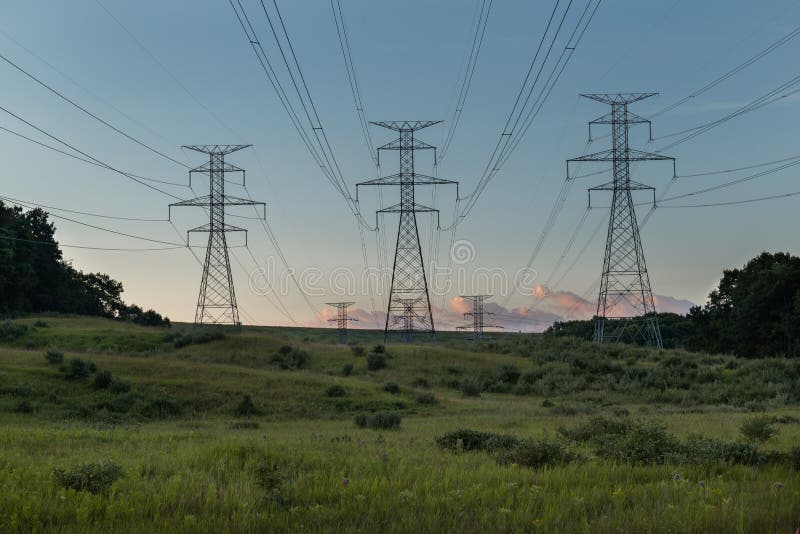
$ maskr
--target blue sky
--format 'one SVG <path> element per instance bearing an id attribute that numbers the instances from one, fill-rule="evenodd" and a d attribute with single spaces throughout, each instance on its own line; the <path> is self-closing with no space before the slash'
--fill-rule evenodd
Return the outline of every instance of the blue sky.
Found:
<path id="1" fill-rule="evenodd" d="M 303 146 L 257 62 L 228 1 L 101 1 L 152 55 L 147 54 L 95 1 L 49 2 L 33 1 L 4 4 L 0 25 L 0 52 L 120 129 L 190 166 L 202 163 L 202 156 L 178 148 L 185 144 L 246 142 L 255 145 L 229 160 L 248 170 L 248 187 L 254 198 L 268 202 L 267 218 L 288 261 L 300 273 L 312 266 L 324 275 L 309 298 L 319 309 L 332 298 L 324 281 L 337 269 L 363 270 L 359 233 L 344 201 L 326 181 Z M 800 17 L 800 5 L 793 1 L 749 2 L 643 2 L 605 0 L 531 130 L 454 235 L 456 241 L 468 240 L 476 255 L 463 269 L 497 268 L 512 272 L 526 264 L 563 182 L 566 159 L 581 155 L 586 147 L 587 122 L 606 112 L 602 105 L 577 97 L 583 92 L 652 91 L 661 94 L 632 108 L 644 117 L 686 96 L 791 31 Z M 429 119 L 446 121 L 419 134 L 426 142 L 442 144 L 477 4 L 474 0 L 392 2 L 341 0 L 368 120 Z M 740 265 L 763 249 L 797 252 L 797 198 L 727 207 L 657 210 L 642 233 L 654 293 L 701 303 L 724 269 Z M 461 180 L 462 194 L 473 189 L 505 122 L 550 12 L 553 2 L 494 0 L 472 86 L 450 152 L 440 166 L 439 176 Z M 106 170 L 86 165 L 0 132 L 4 148 L 4 196 L 75 210 L 139 218 L 164 218 L 171 199 Z M 326 132 L 349 186 L 375 175 L 355 114 L 329 0 L 278 2 Z M 186 183 L 186 169 L 153 154 L 80 113 L 6 64 L 0 64 L 5 107 L 115 167 L 146 176 Z M 798 98 L 791 97 L 730 121 L 669 151 L 676 158 L 679 175 L 737 167 L 797 155 Z M 106 272 L 125 283 L 126 299 L 186 321 L 192 319 L 201 270 L 189 251 L 117 252 L 66 249 L 65 254 L 80 269 Z M 702 96 L 658 117 L 652 124 L 655 138 L 721 117 L 795 76 L 799 37 Z M 586 206 L 586 187 L 607 180 L 602 174 L 573 183 L 561 213 L 534 264 L 541 281 L 547 279 Z M 248 272 L 257 268 L 246 249 L 235 249 L 234 272 L 244 322 L 282 324 L 287 322 L 264 298 L 249 289 Z M 795 171 L 791 169 L 689 200 L 694 203 L 737 200 L 798 190 Z M 60 242 L 105 247 L 145 247 L 153 245 L 56 219 Z M 555 291 L 585 293 L 600 274 L 604 231 Z M 73 215 L 76 219 L 128 233 L 174 242 L 180 238 L 166 222 L 128 222 Z M 250 229 L 249 246 L 259 263 L 274 257 L 275 250 L 255 220 L 230 220 Z M 242 0 L 271 59 L 280 61 L 258 1 Z M 634 168 L 634 178 L 663 190 L 672 175 L 669 165 L 652 163 Z M 744 176 L 740 173 L 678 179 L 669 194 L 679 194 Z M 291 284 L 282 299 L 299 323 L 312 323 L 314 313 Z M 514 295 L 505 308 L 563 310 L 532 296 Z M 455 191 L 442 189 L 435 199 L 445 225 L 452 217 Z M 568 258 L 568 264 L 604 214 L 593 209 Z M 202 211 L 172 213 L 180 233 L 202 222 Z M 0 125 L 45 141 L 43 136 L 2 113 Z M 427 263 L 446 264 L 451 233 L 441 233 L 437 259 Z M 667 142 L 648 144 L 644 130 L 634 130 L 632 146 L 654 150 Z M 361 207 L 370 223 L 379 198 L 365 191 Z M 384 220 L 386 251 L 391 258 L 396 219 Z M 378 265 L 375 235 L 365 232 L 370 266 Z M 368 295 L 347 295 L 360 309 L 372 311 Z M 371 129 L 375 145 L 391 141 L 391 132 Z M 429 218 L 420 215 L 420 232 L 428 249 Z M 433 173 L 431 157 L 421 154 L 416 168 Z M 171 193 L 186 199 L 193 193 L 184 187 L 163 186 Z M 397 163 L 386 156 L 383 172 L 394 172 Z M 384 202 L 396 202 L 397 191 L 385 190 Z M 603 150 L 608 139 L 598 139 L 589 150 Z"/>

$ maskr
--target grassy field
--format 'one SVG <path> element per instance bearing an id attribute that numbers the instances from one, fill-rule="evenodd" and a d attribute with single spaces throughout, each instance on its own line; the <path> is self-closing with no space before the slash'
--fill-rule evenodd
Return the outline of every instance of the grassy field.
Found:
<path id="1" fill-rule="evenodd" d="M 381 339 L 375 332 L 355 332 L 353 338 L 364 351 L 334 344 L 335 331 L 307 329 L 247 328 L 218 336 L 177 325 L 171 331 L 87 318 L 35 317 L 2 324 L 0 339 L 0 532 L 255 531 L 318 532 L 794 532 L 800 518 L 800 365 L 784 360 L 747 360 L 627 347 L 597 346 L 572 339 L 550 340 L 538 336 L 500 335 L 477 352 L 459 335 L 442 335 L 439 345 L 388 346 L 382 356 L 372 349 Z M 355 418 L 377 414 L 387 419 L 402 417 L 399 428 L 361 428 Z M 749 423 L 757 430 L 742 434 L 742 423 Z M 448 434 L 467 429 L 484 433 Z"/>

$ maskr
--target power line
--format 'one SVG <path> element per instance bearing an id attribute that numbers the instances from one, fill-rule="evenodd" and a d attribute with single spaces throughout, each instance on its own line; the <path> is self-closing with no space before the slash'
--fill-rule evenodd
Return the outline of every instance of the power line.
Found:
<path id="1" fill-rule="evenodd" d="M 102 251 L 125 252 L 140 252 L 161 251 L 176 250 L 185 248 L 184 244 L 170 247 L 148 248 L 119 248 L 101 247 L 81 245 L 67 244 L 56 242 L 50 242 L 12 237 L 8 236 L 0 235 L 0 239 L 44 245 L 65 248 L 71 248 L 91 250 Z"/>
<path id="2" fill-rule="evenodd" d="M 24 69 L 0 52 L 0 58 L 8 64 L 38 84 L 92 118 L 126 138 L 161 157 L 185 168 L 189 168 L 187 165 L 173 158 L 132 136 L 90 111 L 32 74 Z"/>
<path id="3" fill-rule="evenodd" d="M 167 222 L 167 219 L 138 218 L 107 215 L 74 210 L 23 200 L 5 196 L 0 196 L 0 200 L 6 200 L 13 203 L 23 203 L 42 208 L 76 214 L 100 218 L 138 222 Z"/>

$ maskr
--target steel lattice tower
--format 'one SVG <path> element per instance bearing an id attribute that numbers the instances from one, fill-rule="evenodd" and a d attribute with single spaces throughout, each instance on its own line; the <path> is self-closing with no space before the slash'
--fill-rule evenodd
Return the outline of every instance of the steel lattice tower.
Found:
<path id="1" fill-rule="evenodd" d="M 412 342 L 415 332 L 429 334 L 435 341 L 435 331 L 422 252 L 417 225 L 416 213 L 422 212 L 439 213 L 436 209 L 415 202 L 415 186 L 423 185 L 457 184 L 457 182 L 419 174 L 415 172 L 414 151 L 433 149 L 435 158 L 435 147 L 416 139 L 413 132 L 442 122 L 438 121 L 393 121 L 370 123 L 399 132 L 399 138 L 378 148 L 378 159 L 382 150 L 399 150 L 400 173 L 363 182 L 356 185 L 400 186 L 400 203 L 379 210 L 376 215 L 382 213 L 399 213 L 400 216 L 385 329 L 385 342 L 391 332 L 400 333 L 404 342 Z"/>
<path id="2" fill-rule="evenodd" d="M 209 162 L 190 170 L 190 184 L 192 173 L 209 174 L 209 195 L 198 197 L 188 200 L 170 204 L 170 213 L 172 207 L 187 206 L 208 207 L 209 223 L 189 230 L 187 234 L 193 232 L 204 232 L 209 234 L 195 318 L 195 324 L 240 324 L 226 238 L 228 232 L 246 232 L 246 230 L 225 223 L 225 207 L 233 205 L 260 205 L 265 208 L 265 203 L 231 196 L 225 194 L 226 173 L 241 172 L 244 180 L 244 170 L 225 162 L 226 155 L 252 145 L 196 145 L 182 147 L 209 155 Z"/>
<path id="3" fill-rule="evenodd" d="M 653 192 L 653 206 L 655 207 L 655 188 L 630 179 L 630 162 L 657 160 L 669 160 L 673 162 L 673 176 L 675 162 L 674 158 L 629 148 L 629 129 L 631 124 L 646 124 L 651 128 L 649 120 L 628 111 L 628 105 L 652 96 L 657 93 L 626 93 L 622 94 L 585 94 L 581 96 L 612 106 L 609 113 L 589 123 L 589 137 L 591 142 L 591 126 L 595 124 L 611 124 L 612 149 L 568 160 L 567 165 L 567 176 L 569 180 L 569 162 L 612 162 L 613 181 L 589 189 L 589 206 L 592 191 L 612 191 L 610 216 L 598 302 L 595 317 L 594 339 L 599 343 L 625 341 L 643 342 L 649 346 L 663 348 L 662 340 L 633 201 L 632 190 L 648 190 Z"/>
<path id="4" fill-rule="evenodd" d="M 354 321 L 358 321 L 358 319 L 348 317 L 348 307 L 354 304 L 354 302 L 331 302 L 326 304 L 337 309 L 337 317 L 327 320 L 330 322 L 337 322 L 338 338 L 339 344 L 347 344 L 347 335 L 348 323 Z"/>
<path id="5" fill-rule="evenodd" d="M 460 330 L 472 329 L 473 333 L 473 342 L 476 344 L 483 340 L 484 328 L 503 328 L 502 326 L 485 324 L 485 316 L 492 316 L 496 314 L 484 311 L 484 302 L 492 295 L 462 295 L 461 298 L 472 302 L 473 307 L 472 312 L 464 313 L 464 318 L 468 319 L 472 318 L 472 324 L 456 327 Z"/>

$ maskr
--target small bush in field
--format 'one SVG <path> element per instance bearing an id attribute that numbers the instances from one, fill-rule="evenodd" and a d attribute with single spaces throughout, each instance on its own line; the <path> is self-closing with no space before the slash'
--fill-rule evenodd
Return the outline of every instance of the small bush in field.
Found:
<path id="1" fill-rule="evenodd" d="M 351 376 L 353 372 L 354 368 L 353 364 L 349 363 L 346 363 L 342 368 L 341 372 L 342 376 Z"/>
<path id="2" fill-rule="evenodd" d="M 98 494 L 104 492 L 110 488 L 113 483 L 124 476 L 122 469 L 120 466 L 112 461 L 108 461 L 100 463 L 88 463 L 77 466 L 69 470 L 64 470 L 58 468 L 54 469 L 54 477 L 59 484 L 66 489 L 72 489 L 76 491 L 88 491 L 93 494 Z"/>
<path id="3" fill-rule="evenodd" d="M 410 384 L 414 387 L 418 387 L 427 389 L 430 388 L 430 383 L 425 378 L 421 378 L 419 377 L 414 379 Z"/>
<path id="4" fill-rule="evenodd" d="M 96 371 L 96 366 L 93 362 L 79 358 L 73 358 L 64 366 L 61 369 L 67 379 L 74 380 L 85 378 Z"/>
<path id="5" fill-rule="evenodd" d="M 429 393 L 424 393 L 416 396 L 416 402 L 420 404 L 431 405 L 438 404 L 438 400 L 433 394 Z"/>
<path id="6" fill-rule="evenodd" d="M 237 415 L 244 416 L 260 415 L 262 413 L 260 409 L 256 406 L 252 399 L 250 395 L 244 395 L 242 400 L 237 407 L 235 411 Z"/>
<path id="7" fill-rule="evenodd" d="M 93 381 L 93 387 L 98 390 L 103 389 L 109 389 L 113 382 L 113 378 L 111 372 L 106 370 L 104 370 L 97 373 L 96 374 Z"/>
<path id="8" fill-rule="evenodd" d="M 498 458 L 498 462 L 503 463 L 512 463 L 533 468 L 539 468 L 547 466 L 560 465 L 568 463 L 575 459 L 575 454 L 569 451 L 562 445 L 554 441 L 542 440 L 524 440 L 519 442 L 516 446 L 500 454 Z"/>
<path id="9" fill-rule="evenodd" d="M 371 414 L 360 414 L 355 417 L 355 421 L 356 425 L 362 428 L 369 428 L 379 430 L 399 429 L 401 422 L 401 416 L 399 412 L 393 411 L 379 411 Z"/>
<path id="10" fill-rule="evenodd" d="M 360 357 L 364 356 L 365 352 L 365 351 L 364 347 L 357 345 L 355 345 L 351 347 L 351 351 L 354 357 Z"/>
<path id="11" fill-rule="evenodd" d="M 304 351 L 287 345 L 281 347 L 270 359 L 270 363 L 275 365 L 284 370 L 296 370 L 305 368 L 307 366 L 309 359 L 309 355 Z"/>
<path id="12" fill-rule="evenodd" d="M 741 434 L 747 440 L 751 442 L 760 443 L 766 442 L 775 435 L 778 431 L 773 425 L 774 420 L 768 416 L 758 416 L 749 418 L 742 422 L 740 429 Z"/>
<path id="13" fill-rule="evenodd" d="M 334 385 L 326 388 L 326 395 L 332 398 L 345 397 L 347 393 L 345 389 L 340 385 Z"/>
<path id="14" fill-rule="evenodd" d="M 129 392 L 131 389 L 131 383 L 125 380 L 114 378 L 111 383 L 109 387 L 109 391 L 114 394 L 120 394 Z"/>
<path id="15" fill-rule="evenodd" d="M 58 365 L 62 364 L 64 360 L 64 353 L 58 350 L 51 349 L 45 352 L 45 358 L 47 362 L 54 365 Z"/>
<path id="16" fill-rule="evenodd" d="M 443 449 L 454 451 L 477 451 L 492 452 L 502 450 L 509 450 L 515 447 L 520 443 L 520 439 L 511 435 L 506 435 L 489 432 L 484 432 L 467 429 L 462 429 L 453 432 L 449 432 L 440 437 L 435 440 L 437 446 Z"/>
<path id="17" fill-rule="evenodd" d="M 373 347 L 372 352 L 377 354 L 381 354 L 385 353 L 385 346 L 380 344 Z"/>
<path id="18" fill-rule="evenodd" d="M 34 327 L 43 328 L 47 328 L 50 326 L 49 325 L 46 321 L 42 320 L 36 320 L 33 325 Z"/>
<path id="19" fill-rule="evenodd" d="M 479 397 L 481 393 L 482 389 L 482 385 L 479 379 L 475 377 L 468 377 L 460 382 L 460 386 L 459 388 L 464 397 Z"/>
<path id="20" fill-rule="evenodd" d="M 399 394 L 400 392 L 400 387 L 397 383 L 393 382 L 386 382 L 383 387 L 384 391 L 385 391 L 392 394 Z"/>
<path id="21" fill-rule="evenodd" d="M 23 336 L 27 331 L 27 326 L 23 324 L 18 324 L 9 320 L 0 323 L 0 341 L 13 341 Z"/>
<path id="22" fill-rule="evenodd" d="M 367 355 L 367 366 L 368 370 L 373 371 L 380 370 L 386 368 L 386 358 L 384 353 L 373 352 Z"/>
<path id="23" fill-rule="evenodd" d="M 254 472 L 256 483 L 259 487 L 266 491 L 266 499 L 268 503 L 278 507 L 284 508 L 290 506 L 294 501 L 292 490 L 293 481 L 289 477 L 285 470 L 275 463 L 265 461 L 256 466 Z"/>

